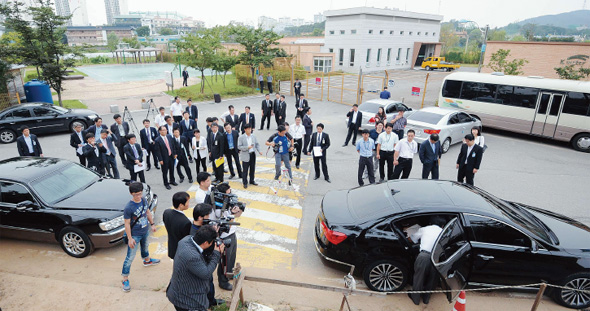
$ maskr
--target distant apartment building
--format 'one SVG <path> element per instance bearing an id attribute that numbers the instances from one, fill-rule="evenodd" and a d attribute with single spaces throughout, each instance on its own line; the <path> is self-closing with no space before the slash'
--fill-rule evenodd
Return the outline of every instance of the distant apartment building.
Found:
<path id="1" fill-rule="evenodd" d="M 142 26 L 142 17 L 138 15 L 118 15 L 113 17 L 113 26 L 126 27 L 133 27 L 137 28 Z"/>
<path id="2" fill-rule="evenodd" d="M 258 19 L 258 24 L 262 29 L 267 30 L 273 30 L 276 32 L 280 32 L 284 31 L 288 27 L 293 27 L 311 24 L 313 23 L 311 21 L 307 21 L 301 18 L 297 18 L 293 19 L 289 17 L 282 17 L 277 19 L 265 16 L 260 16 Z"/>
<path id="3" fill-rule="evenodd" d="M 130 27 L 108 26 L 68 26 L 66 29 L 66 35 L 69 46 L 81 46 L 85 44 L 96 46 L 102 46 L 107 45 L 107 38 L 109 33 L 115 33 L 119 39 L 135 37 L 134 31 Z"/>
<path id="4" fill-rule="evenodd" d="M 87 9 L 86 0 L 55 0 L 56 11 L 57 15 L 64 16 L 71 16 L 71 17 L 67 24 L 69 26 L 89 26 L 88 13 Z"/>
<path id="5" fill-rule="evenodd" d="M 326 20 L 325 16 L 321 13 L 319 13 L 314 15 L 314 21 L 312 22 L 317 23 L 321 23 L 325 21 Z"/>
<path id="6" fill-rule="evenodd" d="M 128 13 L 128 0 L 104 0 L 107 20 L 107 24 L 109 25 L 113 25 L 115 16 L 123 15 L 127 15 Z"/>
<path id="7" fill-rule="evenodd" d="M 270 17 L 264 16 L 260 16 L 258 19 L 258 26 L 265 30 L 270 30 L 277 26 L 278 21 L 275 19 Z"/>
<path id="8" fill-rule="evenodd" d="M 441 23 L 443 16 L 390 9 L 382 9 L 365 7 L 337 10 L 332 10 L 324 12 L 326 18 L 325 31 L 325 41 L 321 52 L 334 53 L 335 59 L 332 70 L 341 70 L 347 72 L 359 72 L 360 67 L 366 72 L 390 69 L 406 69 L 411 68 L 420 63 L 426 57 L 439 54 L 441 45 L 439 42 Z"/>
<path id="9" fill-rule="evenodd" d="M 205 25 L 203 21 L 193 19 L 192 17 L 188 17 L 181 15 L 176 12 L 160 11 L 134 11 L 127 15 L 118 16 L 114 18 L 114 24 L 120 26 L 126 26 L 128 25 L 133 27 L 148 26 L 150 27 L 150 34 L 159 33 L 160 30 L 164 28 L 170 28 L 179 34 L 188 33 L 205 27 Z"/>

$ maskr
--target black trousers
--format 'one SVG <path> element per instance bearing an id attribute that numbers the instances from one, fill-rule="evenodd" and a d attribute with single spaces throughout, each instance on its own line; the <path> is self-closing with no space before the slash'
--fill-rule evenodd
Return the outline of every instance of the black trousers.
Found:
<path id="1" fill-rule="evenodd" d="M 178 161 L 178 164 L 176 168 L 177 169 L 177 173 L 180 179 L 184 179 L 184 176 L 181 171 L 181 167 L 184 168 L 185 172 L 187 175 L 189 180 L 193 180 L 191 170 L 188 161 L 188 160 L 184 155 L 182 156 L 177 157 Z"/>
<path id="2" fill-rule="evenodd" d="M 199 154 L 198 158 L 195 158 L 196 170 L 196 174 L 200 173 L 201 169 L 200 168 L 202 167 L 203 172 L 207 172 L 206 160 L 208 159 L 204 158 L 201 158 Z"/>
<path id="3" fill-rule="evenodd" d="M 298 167 L 300 165 L 301 157 L 301 153 L 303 146 L 303 139 L 301 138 L 297 139 L 294 139 L 295 148 L 297 160 L 295 165 Z"/>
<path id="4" fill-rule="evenodd" d="M 308 154 L 308 146 L 310 142 L 311 134 L 305 134 L 304 137 L 303 149 L 304 153 Z"/>
<path id="5" fill-rule="evenodd" d="M 272 82 L 267 82 L 268 87 L 269 91 L 269 93 L 273 93 L 273 87 Z"/>
<path id="6" fill-rule="evenodd" d="M 164 185 L 167 186 L 171 183 L 175 182 L 174 171 L 174 162 L 176 160 L 172 157 L 168 157 L 167 161 L 163 161 L 163 163 L 161 166 L 162 173 Z"/>
<path id="7" fill-rule="evenodd" d="M 86 166 L 86 157 L 83 155 L 78 155 L 77 153 L 77 155 L 79 159 L 80 164 L 84 166 Z"/>
<path id="8" fill-rule="evenodd" d="M 321 169 L 323 173 L 325 179 L 329 179 L 329 176 L 326 161 L 326 156 L 325 151 L 320 158 L 315 156 L 313 157 L 315 173 L 315 176 L 318 177 L 320 176 L 320 161 L 321 163 Z"/>
<path id="9" fill-rule="evenodd" d="M 130 172 L 131 180 L 136 181 L 137 181 L 137 177 L 139 176 L 140 181 L 143 183 L 145 183 L 145 177 L 144 170 L 142 170 L 136 173 L 135 171 L 134 173 L 134 169 L 131 169 Z"/>
<path id="10" fill-rule="evenodd" d="M 363 177 L 363 173 L 366 167 L 368 174 L 369 182 L 373 184 L 375 183 L 375 179 L 373 165 L 373 161 L 372 156 L 370 157 L 365 157 L 361 156 L 359 159 L 358 178 L 358 182 L 360 186 L 364 186 Z"/>
<path id="11" fill-rule="evenodd" d="M 474 185 L 474 179 L 475 173 L 474 175 L 473 170 L 469 170 L 467 169 L 467 165 L 464 165 L 459 167 L 458 172 L 457 181 L 462 183 L 465 182 L 470 185 Z"/>
<path id="12" fill-rule="evenodd" d="M 187 83 L 188 79 L 187 78 L 183 78 L 183 86 L 188 86 L 188 81 Z"/>
<path id="13" fill-rule="evenodd" d="M 404 136 L 404 130 L 402 129 L 400 130 L 393 130 L 393 132 L 394 132 L 399 136 L 397 137 L 401 140 Z"/>
<path id="14" fill-rule="evenodd" d="M 438 161 L 434 162 L 436 163 L 423 163 L 422 178 L 423 179 L 428 179 L 428 178 L 431 172 L 432 174 L 432 179 L 434 180 L 438 180 L 439 178 L 439 170 Z"/>
<path id="15" fill-rule="evenodd" d="M 269 129 L 271 121 L 271 113 L 269 112 L 264 114 L 263 114 L 261 123 L 260 128 L 261 131 L 264 127 L 265 120 L 267 120 L 267 130 Z"/>
<path id="16" fill-rule="evenodd" d="M 431 261 L 431 256 L 430 252 L 421 251 L 418 255 L 414 264 L 414 275 L 412 289 L 414 291 L 428 291 L 433 290 L 437 279 L 437 273 Z M 415 303 L 419 303 L 422 296 L 424 303 L 428 303 L 430 298 L 430 294 L 412 294 L 411 298 Z"/>
<path id="17" fill-rule="evenodd" d="M 348 128 L 348 132 L 344 144 L 347 145 L 352 135 L 352 143 L 355 144 L 356 144 L 356 140 L 358 129 L 355 124 L 351 124 Z"/>
<path id="18" fill-rule="evenodd" d="M 237 243 L 237 239 L 235 233 L 225 238 L 231 239 L 231 243 L 230 246 L 225 248 L 225 256 L 222 255 L 221 262 L 223 263 L 218 266 L 217 272 L 218 280 L 220 285 L 229 283 L 229 280 L 225 273 L 226 272 L 232 273 L 235 265 L 236 257 Z"/>
<path id="19" fill-rule="evenodd" d="M 153 162 L 155 167 L 159 167 L 158 159 L 157 158 L 156 154 L 151 151 L 152 150 L 145 149 L 146 151 L 146 162 L 147 168 L 151 168 L 150 158 L 153 158 Z"/>
<path id="20" fill-rule="evenodd" d="M 124 144 L 120 144 L 117 146 L 118 152 L 119 155 L 123 166 L 126 166 L 126 159 L 124 151 L 124 145 L 127 144 L 126 138 Z M 124 138 L 118 138 L 120 139 L 124 139 Z"/>
<path id="21" fill-rule="evenodd" d="M 212 166 L 216 180 L 220 182 L 223 182 L 224 178 L 224 164 L 222 164 L 218 167 L 216 167 L 215 160 L 218 160 L 216 159 L 211 159 Z"/>
<path id="22" fill-rule="evenodd" d="M 260 87 L 260 92 L 263 93 L 264 91 L 264 83 L 263 81 L 259 81 Z"/>
<path id="23" fill-rule="evenodd" d="M 283 125 L 285 121 L 284 119 L 285 119 L 284 117 L 281 119 L 278 118 L 281 116 L 275 113 L 275 120 L 277 124 L 277 128 L 279 125 Z"/>
<path id="24" fill-rule="evenodd" d="M 247 162 L 242 162 L 243 170 L 242 176 L 242 180 L 244 185 L 248 184 L 248 174 L 250 179 L 249 183 L 254 183 L 255 173 L 256 156 L 255 152 L 249 152 L 249 161 Z"/>
<path id="25" fill-rule="evenodd" d="M 385 179 L 385 165 L 387 162 L 387 180 L 389 180 L 393 179 L 393 168 L 394 152 L 392 151 L 385 151 L 381 150 L 380 152 L 379 167 L 380 179 Z"/>
<path id="26" fill-rule="evenodd" d="M 297 101 L 300 99 L 300 95 L 301 93 L 300 88 L 294 88 L 295 98 L 296 102 Z"/>
<path id="27" fill-rule="evenodd" d="M 172 116 L 175 123 L 179 124 L 180 122 L 181 120 L 182 122 L 182 115 L 180 116 Z M 172 133 L 167 133 L 170 134 Z"/>
<path id="28" fill-rule="evenodd" d="M 412 168 L 413 163 L 413 159 L 409 158 L 405 158 L 399 157 L 398 160 L 399 164 L 395 166 L 393 174 L 393 179 L 399 179 L 401 173 L 401 179 L 408 179 Z"/>
<path id="29" fill-rule="evenodd" d="M 225 156 L 227 160 L 229 169 L 231 175 L 235 175 L 235 172 L 233 168 L 233 160 L 235 160 L 235 164 L 237 169 L 238 177 L 242 177 L 242 170 L 239 159 L 238 151 L 236 149 L 232 149 L 227 151 L 226 150 Z"/>

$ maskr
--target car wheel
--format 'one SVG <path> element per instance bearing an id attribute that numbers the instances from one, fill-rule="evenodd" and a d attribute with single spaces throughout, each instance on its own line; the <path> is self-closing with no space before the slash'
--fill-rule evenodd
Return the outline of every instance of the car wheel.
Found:
<path id="1" fill-rule="evenodd" d="M 565 279 L 566 280 L 560 284 L 565 288 L 558 288 L 554 293 L 554 298 L 557 303 L 569 308 L 582 309 L 590 307 L 590 293 L 575 290 L 590 291 L 590 274 L 586 273 L 577 273 L 579 274 L 574 274 Z"/>
<path id="2" fill-rule="evenodd" d="M 579 151 L 586 152 L 590 152 L 590 134 L 584 133 L 583 133 L 576 135 L 572 140 L 572 145 L 574 149 Z"/>
<path id="3" fill-rule="evenodd" d="M 16 140 L 16 136 L 15 132 L 9 129 L 4 129 L 0 131 L 0 142 L 6 144 L 14 142 Z"/>
<path id="4" fill-rule="evenodd" d="M 450 148 L 451 144 L 451 138 L 449 137 L 450 138 L 446 138 L 441 147 L 442 150 L 441 150 L 443 154 L 447 152 Z"/>
<path id="5" fill-rule="evenodd" d="M 70 129 L 73 133 L 75 130 L 75 128 L 78 124 L 81 125 L 82 129 L 82 131 L 86 130 L 87 124 L 82 120 L 75 120 L 71 122 L 70 127 Z"/>
<path id="6" fill-rule="evenodd" d="M 430 71 L 431 69 L 431 67 L 429 66 L 427 66 L 425 67 L 426 71 Z"/>
<path id="7" fill-rule="evenodd" d="M 371 290 L 383 292 L 388 292 L 400 290 L 407 284 L 409 275 L 406 267 L 397 262 L 389 260 L 380 260 L 372 263 L 365 267 L 363 274 L 363 276 L 365 283 Z"/>
<path id="8" fill-rule="evenodd" d="M 81 229 L 74 227 L 67 227 L 62 229 L 59 235 L 59 242 L 63 250 L 69 255 L 73 257 L 80 258 L 86 257 L 88 255 L 92 252 L 93 246 L 88 236 Z"/>

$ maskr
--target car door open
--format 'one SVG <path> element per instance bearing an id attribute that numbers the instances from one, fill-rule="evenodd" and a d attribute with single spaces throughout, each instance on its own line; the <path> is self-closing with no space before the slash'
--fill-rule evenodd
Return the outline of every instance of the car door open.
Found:
<path id="1" fill-rule="evenodd" d="M 447 224 L 439 236 L 436 242 L 431 255 L 431 260 L 434 266 L 441 278 L 441 285 L 444 290 L 449 290 L 446 294 L 450 303 L 459 295 L 461 290 L 465 288 L 471 269 L 470 257 L 471 251 L 471 246 L 467 240 L 458 218 L 454 218 Z"/>

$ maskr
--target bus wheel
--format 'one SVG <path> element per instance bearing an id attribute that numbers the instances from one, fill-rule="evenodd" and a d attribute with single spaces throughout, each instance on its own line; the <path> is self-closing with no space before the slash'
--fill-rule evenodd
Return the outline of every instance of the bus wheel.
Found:
<path id="1" fill-rule="evenodd" d="M 590 152 L 590 134 L 586 133 L 582 133 L 577 135 L 572 139 L 572 145 L 574 149 L 579 151 L 586 152 Z"/>

